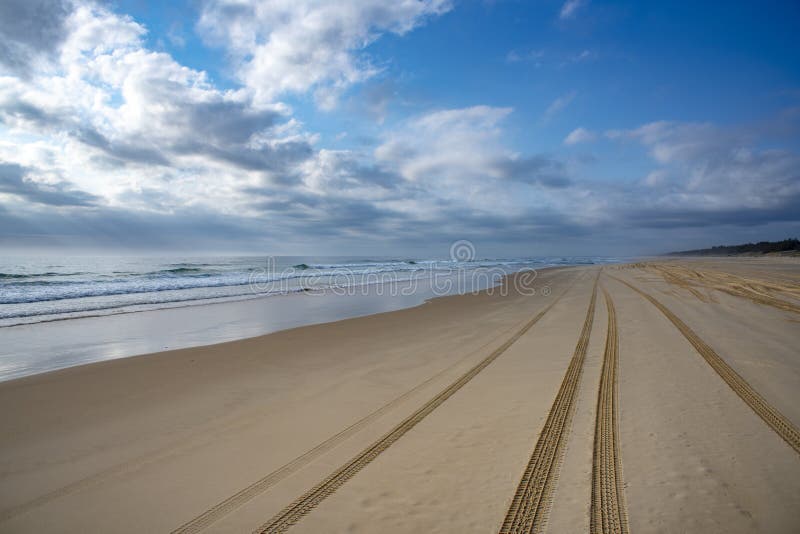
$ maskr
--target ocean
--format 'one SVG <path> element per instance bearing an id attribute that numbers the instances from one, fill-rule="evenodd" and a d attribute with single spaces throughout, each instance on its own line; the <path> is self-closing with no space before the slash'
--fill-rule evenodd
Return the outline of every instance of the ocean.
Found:
<path id="1" fill-rule="evenodd" d="M 477 289 L 467 281 L 478 273 L 497 275 L 550 266 L 617 262 L 615 258 L 585 257 L 550 257 L 470 260 L 466 261 L 417 258 L 309 257 L 259 257 L 253 256 L 187 257 L 10 257 L 0 258 L 0 327 L 80 317 L 121 313 L 302 292 L 346 289 L 351 292 L 369 285 L 401 284 L 409 291 L 413 291 L 412 285 L 424 280 L 444 280 L 459 274 L 468 283 L 442 291 L 446 294 Z"/>
<path id="2" fill-rule="evenodd" d="M 89 363 L 166 350 L 198 346 L 246 338 L 295 327 L 393 311 L 420 305 L 430 298 L 494 287 L 504 274 L 562 265 L 584 265 L 617 262 L 617 258 L 585 257 L 558 257 L 442 260 L 426 258 L 303 257 L 220 256 L 216 257 L 7 257 L 0 259 L 0 381 Z M 531 287 L 546 298 L 548 288 L 533 277 Z"/>

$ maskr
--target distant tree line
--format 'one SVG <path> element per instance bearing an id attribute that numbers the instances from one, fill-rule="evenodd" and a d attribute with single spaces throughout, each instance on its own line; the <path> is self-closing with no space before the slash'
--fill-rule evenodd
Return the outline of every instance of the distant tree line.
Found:
<path id="1" fill-rule="evenodd" d="M 763 242 L 724 246 L 714 246 L 710 248 L 667 253 L 670 255 L 711 255 L 716 256 L 729 255 L 752 254 L 784 253 L 789 252 L 800 252 L 800 241 L 796 238 L 774 242 L 762 241 Z"/>

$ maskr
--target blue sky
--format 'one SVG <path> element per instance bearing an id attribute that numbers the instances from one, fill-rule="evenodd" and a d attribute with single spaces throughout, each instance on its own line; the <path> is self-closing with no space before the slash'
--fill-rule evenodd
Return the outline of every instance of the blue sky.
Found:
<path id="1" fill-rule="evenodd" d="M 469 238 L 487 255 L 594 254 L 640 254 L 725 243 L 800 235 L 800 56 L 796 42 L 800 5 L 795 2 L 737 2 L 733 3 L 552 1 L 345 0 L 341 2 L 216 0 L 165 3 L 131 0 L 102 4 L 79 0 L 6 1 L 0 9 L 0 247 L 10 251 L 153 251 L 181 249 L 254 253 L 446 255 L 448 242 Z"/>

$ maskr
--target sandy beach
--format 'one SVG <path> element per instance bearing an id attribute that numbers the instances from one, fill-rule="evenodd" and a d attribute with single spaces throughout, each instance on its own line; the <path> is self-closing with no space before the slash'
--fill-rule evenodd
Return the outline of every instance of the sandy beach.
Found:
<path id="1" fill-rule="evenodd" d="M 800 534 L 800 46 L 800 2 L 638 2 L 634 1 L 270 0 L 0 0 L 0 534 L 282 533 L 449 534 Z"/>
<path id="2" fill-rule="evenodd" d="M 800 524 L 800 259 L 774 258 L 659 259 L 635 264 L 543 269 L 535 280 L 536 295 L 499 290 L 433 299 L 413 308 L 287 330 L 243 340 L 94 363 L 0 383 L 0 532 L 442 532 L 659 532 L 792 533 Z"/>

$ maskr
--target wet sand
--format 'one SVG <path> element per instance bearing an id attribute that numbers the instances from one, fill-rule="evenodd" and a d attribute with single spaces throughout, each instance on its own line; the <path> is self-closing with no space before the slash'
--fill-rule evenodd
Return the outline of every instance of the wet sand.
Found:
<path id="1" fill-rule="evenodd" d="M 666 260 L 623 266 L 545 269 L 535 281 L 536 295 L 488 293 L 437 298 L 415 308 L 284 331 L 249 339 L 91 364 L 0 383 L 0 532 L 277 532 L 289 529 L 295 532 L 797 532 L 800 522 L 800 310 L 800 261 L 788 259 L 703 259 Z"/>

